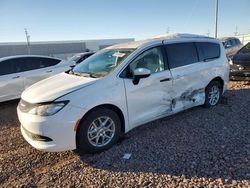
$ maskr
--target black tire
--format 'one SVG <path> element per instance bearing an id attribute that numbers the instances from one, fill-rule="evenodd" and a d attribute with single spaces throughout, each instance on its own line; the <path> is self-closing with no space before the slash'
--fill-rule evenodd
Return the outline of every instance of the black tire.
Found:
<path id="1" fill-rule="evenodd" d="M 213 80 L 215 81 L 210 82 L 208 86 L 206 87 L 205 92 L 205 100 L 204 107 L 206 108 L 210 108 L 215 106 L 220 102 L 222 94 L 223 88 L 221 87 L 223 87 L 219 81 Z M 210 92 L 212 92 L 212 90 L 215 86 L 216 87 L 219 89 L 218 98 L 219 99 L 215 101 L 217 102 L 212 103 L 210 99 Z"/>
<path id="2" fill-rule="evenodd" d="M 100 108 L 93 110 L 85 117 L 84 117 L 79 126 L 77 130 L 76 137 L 76 139 L 77 149 L 81 151 L 81 152 L 94 153 L 99 153 L 108 149 L 112 147 L 119 139 L 121 127 L 121 122 L 119 117 L 116 112 L 111 109 L 103 108 Z M 102 146 L 94 146 L 91 142 L 89 138 L 89 129 L 94 126 L 93 125 L 92 123 L 101 117 L 107 117 L 112 119 L 108 121 L 113 121 L 114 125 L 113 127 L 115 128 L 113 137 L 109 141 L 106 145 Z M 96 135 L 99 134 L 100 136 L 100 132 L 96 131 L 95 130 Z M 98 137 L 104 139 L 103 135 Z"/>

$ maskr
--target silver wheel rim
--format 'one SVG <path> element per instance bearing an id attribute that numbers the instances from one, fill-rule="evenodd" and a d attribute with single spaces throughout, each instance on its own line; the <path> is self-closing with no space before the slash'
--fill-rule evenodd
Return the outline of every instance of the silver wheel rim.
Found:
<path id="1" fill-rule="evenodd" d="M 220 96 L 220 90 L 218 86 L 214 85 L 214 87 L 213 85 L 210 91 L 209 90 L 208 96 L 209 104 L 212 106 L 216 105 L 218 103 Z"/>
<path id="2" fill-rule="evenodd" d="M 101 116 L 94 120 L 89 127 L 87 135 L 88 136 L 88 140 L 90 143 L 92 145 L 96 147 L 102 147 L 107 145 L 113 139 L 115 132 L 115 125 L 113 120 L 109 117 L 105 116 Z"/>

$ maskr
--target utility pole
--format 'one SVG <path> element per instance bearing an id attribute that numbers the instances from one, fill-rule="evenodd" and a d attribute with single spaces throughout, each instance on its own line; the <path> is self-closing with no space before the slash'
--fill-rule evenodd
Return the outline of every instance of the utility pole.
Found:
<path id="1" fill-rule="evenodd" d="M 210 31 L 209 28 L 206 34 L 209 38 L 210 36 Z"/>
<path id="2" fill-rule="evenodd" d="M 218 36 L 218 12 L 219 4 L 218 0 L 216 0 L 216 5 L 215 9 L 216 7 L 215 14 L 215 38 L 219 37 Z"/>
<path id="3" fill-rule="evenodd" d="M 236 37 L 238 34 L 238 26 L 236 26 L 236 29 L 234 33 Z"/>
<path id="4" fill-rule="evenodd" d="M 27 47 L 28 53 L 30 56 L 30 34 L 29 36 L 27 28 L 24 28 L 25 33 L 27 41 Z"/>
<path id="5" fill-rule="evenodd" d="M 166 32 L 168 35 L 170 32 L 170 27 L 167 27 Z"/>

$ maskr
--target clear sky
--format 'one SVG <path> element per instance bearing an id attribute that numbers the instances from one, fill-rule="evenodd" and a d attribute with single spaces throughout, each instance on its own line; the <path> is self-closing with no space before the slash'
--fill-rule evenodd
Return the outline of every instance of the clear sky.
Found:
<path id="1" fill-rule="evenodd" d="M 209 32 L 211 36 L 214 35 L 214 22 L 215 0 L 77 0 L 4 0 L 0 0 L 0 42 L 8 42 L 25 41 L 24 28 L 28 28 L 32 41 L 77 40 L 111 38 L 130 38 L 141 39 L 165 33 L 169 30 L 170 33 L 190 33 L 205 34 Z M 220 5 L 219 22 L 219 36 L 233 36 L 237 25 L 239 33 L 250 33 L 250 0 L 219 0 Z"/>

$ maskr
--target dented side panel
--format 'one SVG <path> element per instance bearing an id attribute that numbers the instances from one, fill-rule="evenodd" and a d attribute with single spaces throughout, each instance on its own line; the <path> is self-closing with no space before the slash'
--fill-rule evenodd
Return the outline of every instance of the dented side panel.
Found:
<path id="1" fill-rule="evenodd" d="M 179 111 L 195 106 L 199 105 L 204 104 L 205 100 L 205 88 L 207 83 L 208 77 L 205 72 L 206 72 L 206 68 L 203 63 L 199 62 L 193 64 L 181 67 L 176 68 L 171 70 L 173 77 L 173 93 L 172 111 L 175 112 Z"/>

